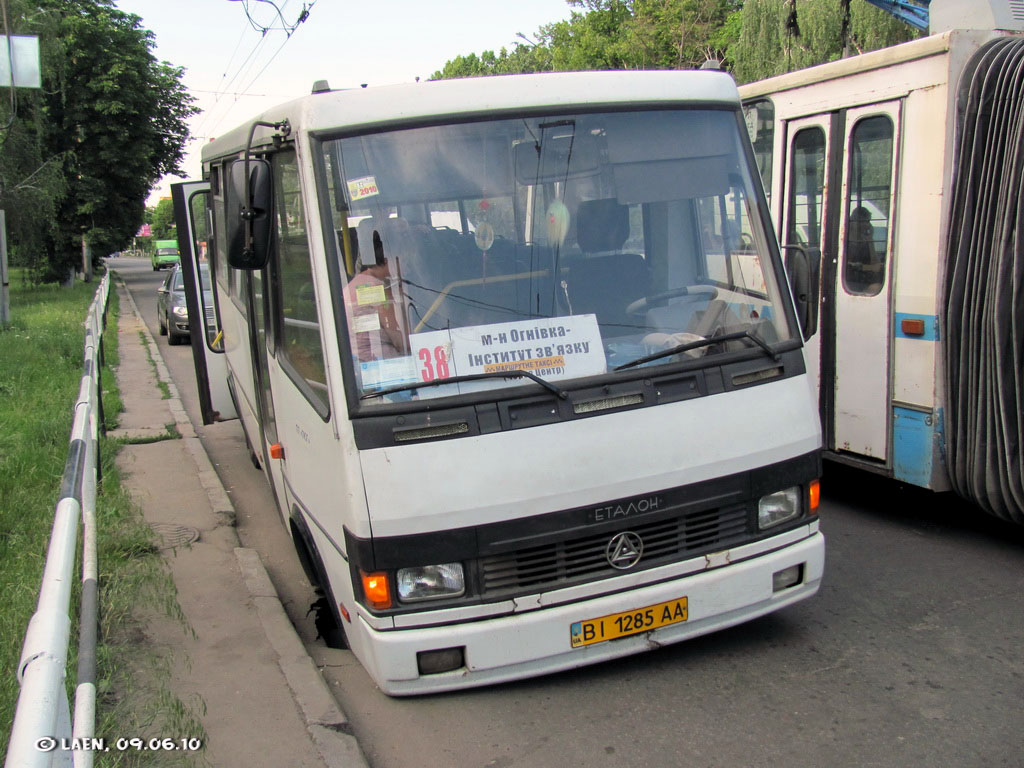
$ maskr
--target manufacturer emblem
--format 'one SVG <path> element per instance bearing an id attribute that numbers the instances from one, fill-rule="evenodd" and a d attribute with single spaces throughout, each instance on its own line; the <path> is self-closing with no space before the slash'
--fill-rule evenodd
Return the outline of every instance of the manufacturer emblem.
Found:
<path id="1" fill-rule="evenodd" d="M 606 548 L 606 559 L 613 568 L 624 570 L 631 568 L 640 561 L 643 551 L 643 541 L 639 535 L 631 531 L 626 531 L 617 534 L 610 540 Z"/>

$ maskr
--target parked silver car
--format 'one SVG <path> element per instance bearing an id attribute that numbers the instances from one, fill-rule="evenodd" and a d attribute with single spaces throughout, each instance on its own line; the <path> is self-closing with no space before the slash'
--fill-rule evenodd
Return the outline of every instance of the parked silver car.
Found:
<path id="1" fill-rule="evenodd" d="M 160 335 L 167 335 L 169 344 L 174 345 L 182 343 L 190 334 L 190 326 L 185 294 L 184 277 L 180 266 L 175 266 L 158 289 L 157 308 Z M 207 326 L 213 328 L 213 305 L 209 267 L 205 262 L 200 267 L 200 279 L 203 286 L 204 309 L 210 321 Z"/>

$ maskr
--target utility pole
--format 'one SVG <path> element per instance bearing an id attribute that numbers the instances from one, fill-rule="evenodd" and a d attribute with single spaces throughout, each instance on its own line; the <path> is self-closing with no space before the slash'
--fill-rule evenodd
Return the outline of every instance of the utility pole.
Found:
<path id="1" fill-rule="evenodd" d="M 0 40 L 0 87 L 8 87 L 12 89 L 20 87 L 41 89 L 41 74 L 38 36 L 13 36 L 4 19 L 4 33 Z M 8 326 L 10 320 L 8 258 L 7 247 L 5 211 L 0 208 L 0 328 Z M 11 121 L 16 117 L 12 113 Z"/>
<path id="2" fill-rule="evenodd" d="M 86 234 L 83 233 L 81 242 L 82 248 L 82 264 L 83 278 L 84 282 L 88 283 L 92 281 L 92 262 L 91 251 Z"/>
<path id="3" fill-rule="evenodd" d="M 6 327 L 10 322 L 9 285 L 8 260 L 6 230 L 5 211 L 0 208 L 0 328 Z"/>

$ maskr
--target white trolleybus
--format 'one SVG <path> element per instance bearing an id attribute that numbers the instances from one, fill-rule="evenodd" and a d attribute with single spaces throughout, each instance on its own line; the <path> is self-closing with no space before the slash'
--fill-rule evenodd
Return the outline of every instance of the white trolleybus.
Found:
<path id="1" fill-rule="evenodd" d="M 572 668 L 657 647 L 765 615 L 816 593 L 822 578 L 824 547 L 817 518 L 820 427 L 805 366 L 801 330 L 761 190 L 735 84 L 721 72 L 555 74 L 461 80 L 337 92 L 325 85 L 204 146 L 203 180 L 174 189 L 189 275 L 208 231 L 218 330 L 193 336 L 205 421 L 239 417 L 309 576 L 329 597 L 349 646 L 383 691 L 398 695 L 460 688 Z M 193 317 L 204 317 L 193 281 Z"/>
<path id="2" fill-rule="evenodd" d="M 808 327 L 820 329 L 808 343 L 808 367 L 818 380 L 825 456 L 926 488 L 955 491 L 1002 518 L 1024 523 L 1024 185 L 1024 39 L 1017 30 L 1024 29 L 1024 11 L 999 3 L 931 3 L 932 29 L 979 23 L 989 28 L 948 31 L 897 46 L 743 86 L 740 92 L 773 217 L 784 244 L 804 249 L 783 249 L 790 264 L 809 257 L 812 284 L 793 287 L 809 308 Z"/>

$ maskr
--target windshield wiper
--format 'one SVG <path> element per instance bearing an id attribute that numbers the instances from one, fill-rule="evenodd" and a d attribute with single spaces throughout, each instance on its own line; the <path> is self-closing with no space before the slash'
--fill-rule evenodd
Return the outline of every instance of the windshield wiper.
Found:
<path id="1" fill-rule="evenodd" d="M 359 399 L 364 400 L 399 392 L 447 384 L 499 378 L 528 378 L 544 387 L 560 399 L 568 399 L 568 393 L 550 382 L 534 374 L 522 369 L 511 369 L 511 370 L 455 376 L 443 379 L 437 379 L 427 382 L 421 382 L 391 387 L 364 394 Z"/>
<path id="2" fill-rule="evenodd" d="M 615 367 L 613 370 L 617 371 L 626 369 L 691 350 L 723 342 L 745 338 L 751 340 L 775 361 L 779 361 L 780 357 L 768 344 L 747 330 L 705 338 L 699 340 L 678 345 L 631 361 Z"/>

